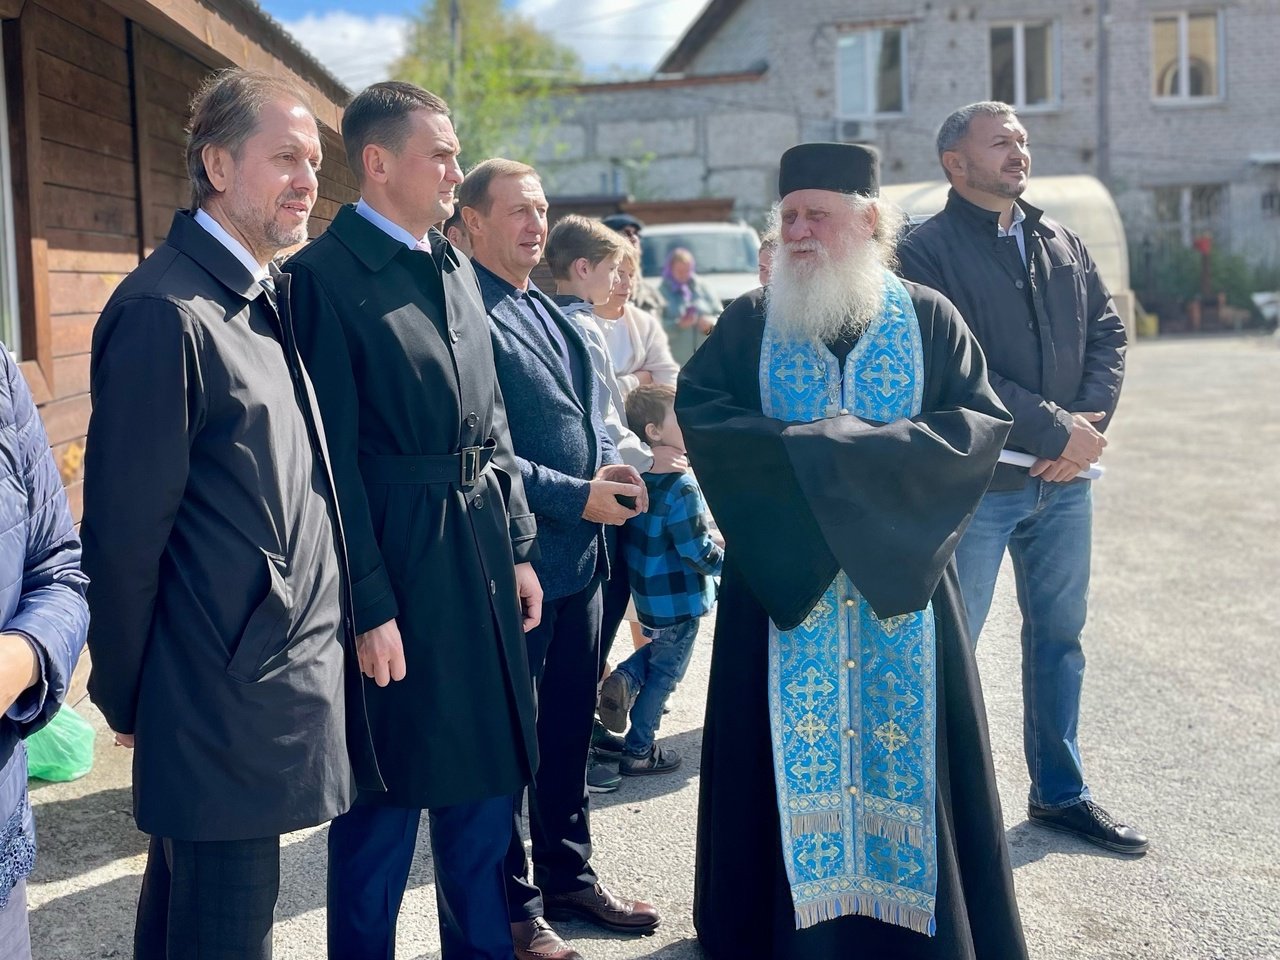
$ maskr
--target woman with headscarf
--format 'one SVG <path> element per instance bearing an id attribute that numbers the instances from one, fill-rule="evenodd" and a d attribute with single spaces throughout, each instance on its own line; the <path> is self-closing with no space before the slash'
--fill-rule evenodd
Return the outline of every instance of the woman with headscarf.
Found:
<path id="1" fill-rule="evenodd" d="M 689 250 L 681 247 L 673 250 L 663 270 L 660 289 L 666 300 L 663 320 L 674 359 L 683 366 L 712 330 L 721 311 L 721 306 L 696 274 L 696 264 Z"/>

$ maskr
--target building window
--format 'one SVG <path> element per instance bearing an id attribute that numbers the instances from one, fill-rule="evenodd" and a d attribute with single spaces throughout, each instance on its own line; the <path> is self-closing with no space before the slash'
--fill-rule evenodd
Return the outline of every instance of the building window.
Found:
<path id="1" fill-rule="evenodd" d="M 8 111 L 8 96 L 5 81 L 4 47 L 0 45 L 0 341 L 16 356 L 21 357 L 20 324 L 13 203 Z"/>
<path id="2" fill-rule="evenodd" d="M 1192 13 L 1184 12 L 1156 17 L 1153 21 L 1153 78 L 1155 99 L 1176 101 L 1213 100 L 1222 98 L 1223 62 L 1221 43 L 1221 18 L 1218 12 Z"/>
<path id="3" fill-rule="evenodd" d="M 840 119 L 863 119 L 889 115 L 900 115 L 906 112 L 906 47 L 905 30 L 892 27 L 845 33 L 838 39 L 838 97 L 837 112 Z"/>
<path id="4" fill-rule="evenodd" d="M 1050 22 L 1021 22 L 991 27 L 990 33 L 991 99 L 1008 103 L 1019 109 L 1054 106 L 1057 101 L 1057 57 L 1054 25 Z"/>
<path id="5" fill-rule="evenodd" d="M 1227 189 L 1221 184 L 1164 187 L 1153 190 L 1157 232 L 1162 240 L 1187 247 L 1198 237 L 1207 235 L 1218 241 L 1224 241 L 1227 206 Z"/>

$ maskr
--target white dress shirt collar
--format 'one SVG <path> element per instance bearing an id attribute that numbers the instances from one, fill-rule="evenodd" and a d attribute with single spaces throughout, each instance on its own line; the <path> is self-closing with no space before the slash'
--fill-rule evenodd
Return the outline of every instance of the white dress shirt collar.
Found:
<path id="1" fill-rule="evenodd" d="M 260 282 L 269 276 L 268 267 L 258 263 L 251 253 L 215 219 L 203 209 L 198 209 L 194 216 L 195 221 L 228 249 L 249 272 L 255 281 Z"/>
<path id="2" fill-rule="evenodd" d="M 374 209 L 361 196 L 355 207 L 355 211 L 392 238 L 401 242 L 411 249 L 419 249 L 419 244 L 427 244 L 426 237 L 416 238 L 409 232 Z"/>
<path id="3" fill-rule="evenodd" d="M 1020 205 L 1014 204 L 1012 219 L 1008 231 L 997 222 L 998 237 L 1014 237 L 1025 265 L 1027 261 L 1026 242 L 1023 224 L 1027 215 Z"/>

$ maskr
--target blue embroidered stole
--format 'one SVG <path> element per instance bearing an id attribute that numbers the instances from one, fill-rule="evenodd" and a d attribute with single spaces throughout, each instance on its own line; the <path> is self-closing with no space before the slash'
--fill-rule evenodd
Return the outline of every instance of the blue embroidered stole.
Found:
<path id="1" fill-rule="evenodd" d="M 797 929 L 849 914 L 869 916 L 933 936 L 937 877 L 935 818 L 936 782 L 936 650 L 933 607 L 881 621 L 841 571 L 801 626 L 782 632 L 770 621 L 769 668 L 770 714 L 783 855 L 792 892 Z M 848 414 L 886 423 L 914 416 L 922 410 L 923 354 L 919 325 L 908 293 L 896 278 L 886 273 L 885 308 L 861 336 L 841 371 L 839 361 L 823 345 L 788 339 L 765 323 L 759 371 L 763 414 L 790 422 L 808 422 Z"/>

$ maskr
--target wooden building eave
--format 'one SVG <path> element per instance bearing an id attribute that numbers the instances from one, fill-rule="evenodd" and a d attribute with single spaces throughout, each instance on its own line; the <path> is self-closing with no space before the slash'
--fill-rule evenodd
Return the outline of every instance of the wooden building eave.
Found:
<path id="1" fill-rule="evenodd" d="M 301 84 L 311 98 L 317 119 L 334 131 L 340 129 L 341 114 L 350 92 L 301 47 L 277 22 L 265 14 L 257 4 L 249 0 L 104 0 L 107 4 L 155 35 L 170 42 L 206 63 L 240 67 L 288 77 Z"/>
<path id="2" fill-rule="evenodd" d="M 656 74 L 681 73 L 686 71 L 695 58 L 726 22 L 743 4 L 745 0 L 708 0 L 704 8 L 663 58 L 656 69 Z"/>

